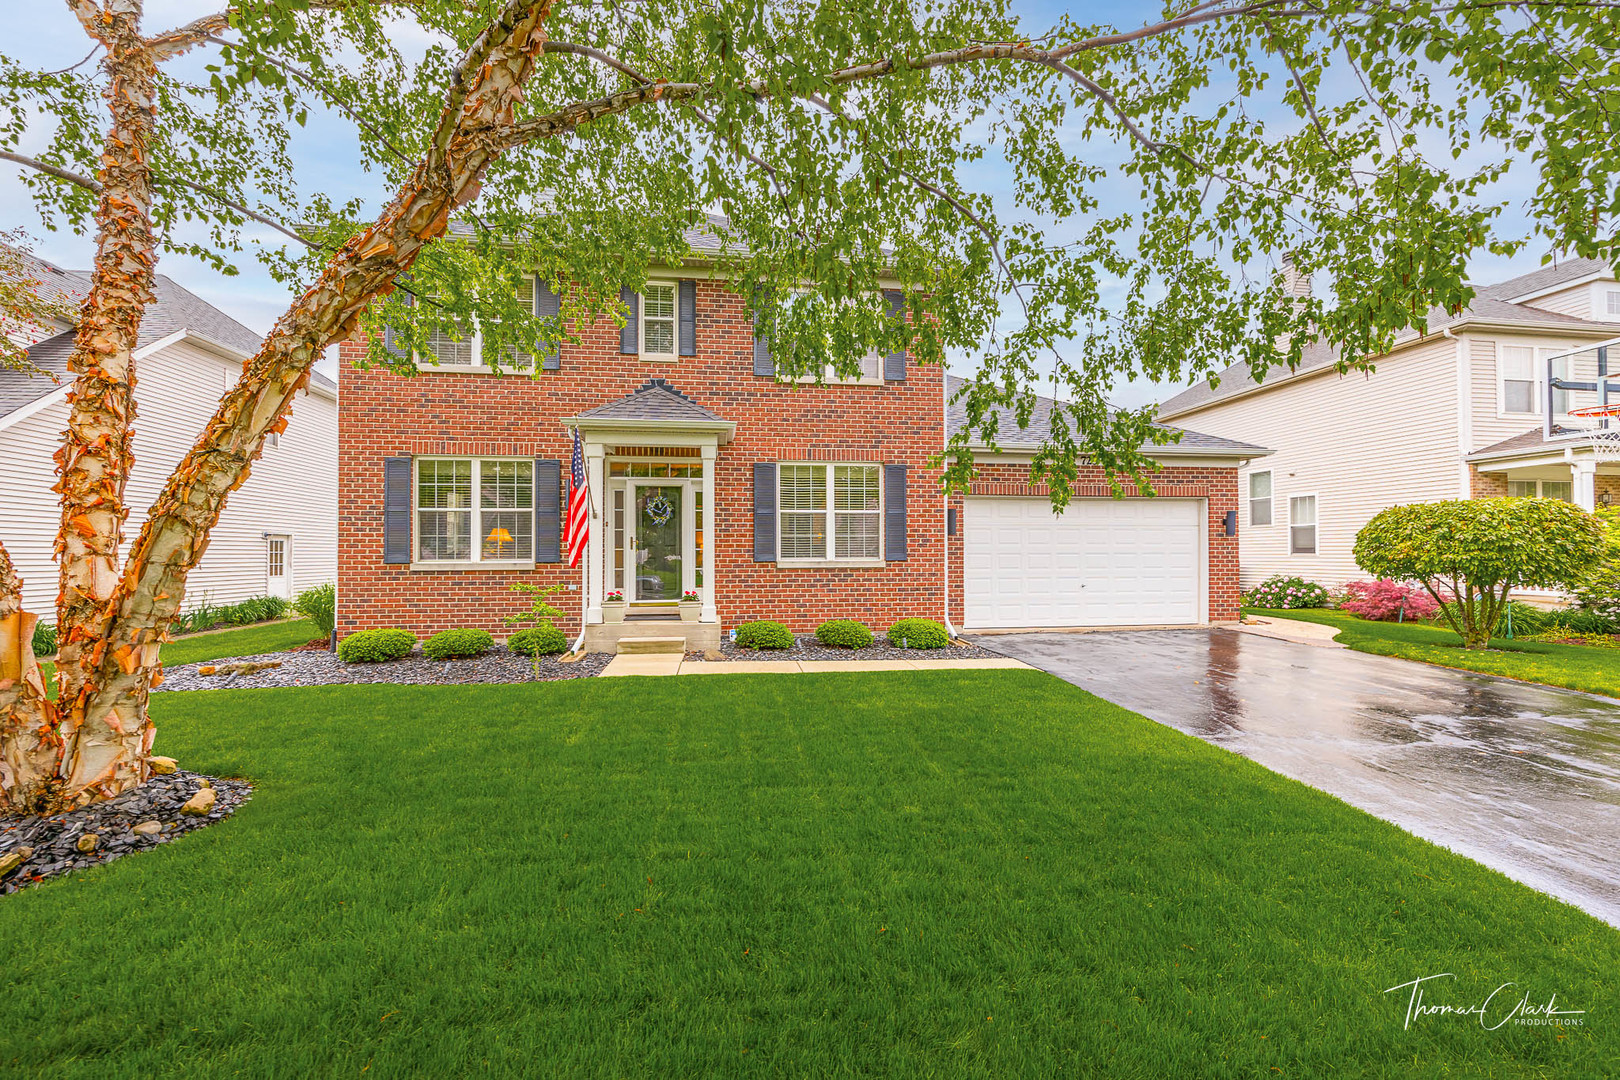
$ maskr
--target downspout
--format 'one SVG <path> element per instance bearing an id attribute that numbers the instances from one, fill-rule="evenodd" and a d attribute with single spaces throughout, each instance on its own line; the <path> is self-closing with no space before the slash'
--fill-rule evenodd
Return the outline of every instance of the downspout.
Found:
<path id="1" fill-rule="evenodd" d="M 951 539 L 948 527 L 950 515 L 951 492 L 947 489 L 942 499 L 944 516 L 947 526 L 943 537 L 944 549 L 944 563 L 943 622 L 949 637 L 953 639 L 958 637 L 959 633 L 952 622 L 950 598 L 951 586 L 951 564 L 949 548 Z M 942 420 L 942 454 L 946 451 L 949 437 L 948 430 L 948 377 L 942 374 L 941 416 Z"/>

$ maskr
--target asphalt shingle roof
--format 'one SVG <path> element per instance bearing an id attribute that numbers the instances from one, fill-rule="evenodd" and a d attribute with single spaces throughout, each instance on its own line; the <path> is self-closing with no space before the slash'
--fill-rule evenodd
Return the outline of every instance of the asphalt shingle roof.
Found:
<path id="1" fill-rule="evenodd" d="M 1020 428 L 1012 409 L 997 407 L 994 411 L 998 420 L 996 442 L 1000 448 L 1009 450 L 1036 449 L 1049 437 L 1051 431 L 1050 420 L 1055 399 L 1038 396 L 1028 427 Z M 1161 424 L 1155 426 L 1172 431 L 1182 431 L 1181 442 L 1169 445 L 1185 449 L 1202 449 L 1218 452 L 1265 452 L 1264 447 Z M 953 436 L 967 425 L 966 408 L 956 399 L 966 380 L 949 374 L 946 379 L 947 401 L 947 430 Z M 1144 444 L 1145 449 L 1165 449 L 1158 444 Z"/>
<path id="2" fill-rule="evenodd" d="M 53 392 L 61 383 L 41 373 L 0 369 L 0 417 L 6 416 L 32 402 Z M 74 345 L 74 330 L 67 330 L 35 343 L 27 349 L 28 360 L 37 368 L 61 381 L 67 371 L 67 362 Z"/>
<path id="3" fill-rule="evenodd" d="M 645 384 L 627 396 L 580 414 L 580 419 L 607 420 L 629 420 L 659 422 L 726 422 L 724 418 L 698 404 L 662 379 L 650 379 Z"/>

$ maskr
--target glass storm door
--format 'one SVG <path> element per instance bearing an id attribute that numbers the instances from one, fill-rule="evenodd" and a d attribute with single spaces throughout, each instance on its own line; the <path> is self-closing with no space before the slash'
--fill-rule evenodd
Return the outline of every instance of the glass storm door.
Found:
<path id="1" fill-rule="evenodd" d="M 685 575 L 684 511 L 684 485 L 632 483 L 630 487 L 631 519 L 627 533 L 628 560 L 627 600 L 634 602 L 677 602 L 681 596 Z"/>

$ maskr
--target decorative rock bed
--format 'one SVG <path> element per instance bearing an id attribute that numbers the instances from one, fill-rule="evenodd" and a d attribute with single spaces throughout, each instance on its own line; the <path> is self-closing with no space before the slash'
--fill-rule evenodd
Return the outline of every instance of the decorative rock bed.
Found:
<path id="1" fill-rule="evenodd" d="M 717 653 L 700 651 L 687 654 L 689 659 L 717 661 L 845 661 L 1001 658 L 1002 654 L 971 644 L 954 644 L 936 649 L 908 648 L 891 645 L 884 636 L 878 636 L 867 648 L 851 649 L 824 645 L 813 635 L 796 635 L 795 645 L 787 649 L 758 649 L 742 648 L 728 641 L 723 643 Z"/>
<path id="2" fill-rule="evenodd" d="M 251 797 L 252 786 L 247 781 L 217 778 L 179 770 L 165 775 L 155 775 L 138 788 L 81 810 L 41 817 L 0 817 L 0 893 L 6 894 L 54 876 L 106 862 L 167 843 L 182 834 L 224 819 Z M 199 794 L 206 785 L 215 795 L 212 803 Z"/>
<path id="3" fill-rule="evenodd" d="M 594 676 L 613 658 L 605 654 L 591 654 L 576 662 L 564 663 L 554 657 L 541 657 L 537 668 L 532 658 L 498 647 L 480 657 L 432 661 L 417 651 L 405 658 L 377 663 L 347 663 L 327 651 L 287 652 L 221 659 L 164 670 L 165 680 L 154 692 L 212 689 L 263 688 L 348 684 L 370 684 L 451 685 L 548 681 Z"/>

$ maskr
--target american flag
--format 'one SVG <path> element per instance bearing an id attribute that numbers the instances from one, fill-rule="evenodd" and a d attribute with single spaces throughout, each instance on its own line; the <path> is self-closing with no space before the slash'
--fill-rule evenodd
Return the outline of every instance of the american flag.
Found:
<path id="1" fill-rule="evenodd" d="M 587 546 L 589 533 L 588 491 L 586 480 L 581 440 L 577 429 L 575 429 L 571 462 L 571 482 L 567 510 L 565 538 L 568 549 L 570 568 L 577 568 Z"/>

